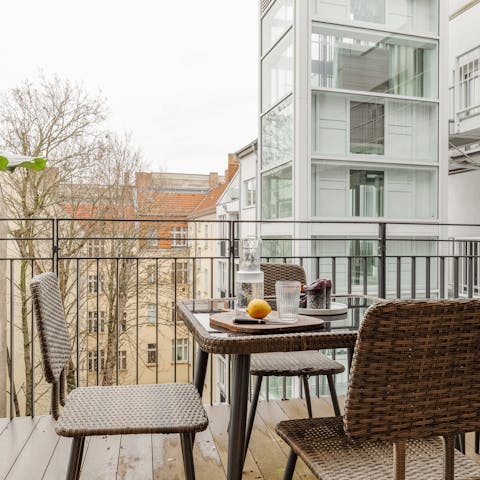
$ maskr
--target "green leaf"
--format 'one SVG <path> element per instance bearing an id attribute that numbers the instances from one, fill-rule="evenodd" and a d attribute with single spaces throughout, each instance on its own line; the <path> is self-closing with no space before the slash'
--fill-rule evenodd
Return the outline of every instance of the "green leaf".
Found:
<path id="1" fill-rule="evenodd" d="M 46 165 L 46 159 L 45 159 L 41 157 L 37 157 L 39 158 L 35 158 L 31 161 L 25 161 L 15 165 L 9 165 L 8 164 L 7 169 L 12 172 L 17 168 L 24 168 L 35 171 L 40 171 L 44 169 Z"/>
<path id="2" fill-rule="evenodd" d="M 0 156 L 0 171 L 7 171 L 7 167 L 9 162 L 7 158 L 3 156 Z"/>

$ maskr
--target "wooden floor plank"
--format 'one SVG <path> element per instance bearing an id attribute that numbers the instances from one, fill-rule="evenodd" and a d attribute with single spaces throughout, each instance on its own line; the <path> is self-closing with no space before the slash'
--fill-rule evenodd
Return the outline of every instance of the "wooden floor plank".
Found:
<path id="1" fill-rule="evenodd" d="M 34 429 L 39 420 L 39 417 L 32 418 L 30 417 L 17 417 L 10 421 L 6 428 L 0 437 L 0 478 L 4 479 L 10 470 Z"/>
<path id="2" fill-rule="evenodd" d="M 127 435 L 125 436 L 93 437 L 87 438 L 81 480 L 147 479 L 164 480 L 184 480 L 184 474 L 179 435 Z M 70 448 L 71 439 L 55 436 L 53 428 L 55 423 L 48 417 L 21 417 L 9 422 L 0 435 L 0 480 L 30 479 L 55 480 L 65 478 Z M 251 443 L 251 451 L 247 456 L 243 479 L 274 480 L 282 478 L 289 447 L 275 434 L 275 425 L 280 421 L 290 418 L 303 418 L 307 415 L 304 400 L 259 402 Z M 209 429 L 197 435 L 194 450 L 197 480 L 225 480 L 228 441 L 227 428 L 229 417 L 229 407 L 225 405 L 206 406 L 210 422 Z M 334 414 L 328 397 L 312 398 L 314 416 L 329 416 Z M 303 462 L 298 460 L 294 480 L 313 480 L 313 476 Z M 480 465 L 480 456 L 474 454 L 474 434 L 467 434 L 467 455 Z M 5 425 L 5 421 L 0 421 L 0 429 Z"/>
<path id="3" fill-rule="evenodd" d="M 1 435 L 8 425 L 10 420 L 7 418 L 0 418 L 0 435 Z"/>
<path id="4" fill-rule="evenodd" d="M 280 406 L 280 402 L 271 402 L 263 401 L 258 403 L 257 413 L 261 418 L 264 424 L 265 424 L 272 434 L 276 436 L 278 444 L 283 451 L 286 459 L 288 456 L 290 449 L 286 443 L 275 434 L 275 426 L 281 421 L 289 420 L 289 418 L 285 413 Z M 312 480 L 314 477 L 306 465 L 300 459 L 297 463 L 295 470 L 295 479 Z M 285 461 L 284 468 L 286 465 L 286 460 Z M 256 429 L 256 424 L 254 426 Z"/>
<path id="5" fill-rule="evenodd" d="M 253 457 L 263 477 L 270 479 L 282 479 L 287 461 L 287 455 L 280 445 L 278 436 L 267 427 L 258 411 L 257 412 L 254 423 L 254 427 L 249 444 L 249 452 Z M 264 447 L 268 444 L 268 448 Z"/>
<path id="6" fill-rule="evenodd" d="M 118 460 L 117 479 L 124 480 L 135 480 L 139 479 L 146 480 L 153 480 L 152 461 L 152 435 L 145 435 L 122 435 L 120 442 L 120 451 Z"/>
<path id="7" fill-rule="evenodd" d="M 42 416 L 39 420 L 8 474 L 6 478 L 8 480 L 27 479 L 32 480 L 41 479 L 58 442 L 58 437 L 55 432 L 55 421 L 49 416 Z M 33 457 L 36 458 L 35 464 L 29 460 Z"/>
<path id="8" fill-rule="evenodd" d="M 184 476 L 184 469 L 179 435 L 152 435 L 153 462 L 153 472 L 155 480 L 169 479 L 176 480 L 183 480 Z M 197 480 L 225 479 L 225 473 L 214 441 L 211 433 L 208 428 L 206 431 L 198 433 L 195 438 L 194 451 L 194 457 L 195 471 Z"/>
<path id="9" fill-rule="evenodd" d="M 206 406 L 207 415 L 210 421 L 209 426 L 211 431 L 221 460 L 225 470 L 227 466 L 228 444 L 228 437 L 227 430 L 230 412 L 228 405 L 223 404 L 213 406 Z M 253 457 L 248 453 L 245 461 L 242 478 L 243 480 L 252 479 L 261 479 L 262 477 Z"/>
<path id="10" fill-rule="evenodd" d="M 84 460 L 81 472 L 81 478 L 92 480 L 115 479 L 118 466 L 121 439 L 121 435 L 112 435 L 110 436 L 95 436 L 89 438 L 88 448 L 84 454 Z"/>
<path id="11" fill-rule="evenodd" d="M 51 456 L 47 467 L 41 480 L 56 480 L 65 478 L 67 470 L 69 456 L 72 439 L 65 437 L 59 437 L 55 450 Z"/>

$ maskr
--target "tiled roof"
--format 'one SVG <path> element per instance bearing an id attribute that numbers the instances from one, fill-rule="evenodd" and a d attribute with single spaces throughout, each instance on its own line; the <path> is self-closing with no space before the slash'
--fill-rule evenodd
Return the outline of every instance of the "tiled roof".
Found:
<path id="1" fill-rule="evenodd" d="M 204 198 L 206 194 L 196 193 L 162 192 L 140 192 L 138 194 L 138 213 L 140 216 L 181 217 L 188 217 L 192 212 Z"/>
<path id="2" fill-rule="evenodd" d="M 188 218 L 192 219 L 200 217 L 216 212 L 216 205 L 218 200 L 226 188 L 229 183 L 224 183 L 213 188 L 207 193 L 203 199 L 192 212 Z"/>

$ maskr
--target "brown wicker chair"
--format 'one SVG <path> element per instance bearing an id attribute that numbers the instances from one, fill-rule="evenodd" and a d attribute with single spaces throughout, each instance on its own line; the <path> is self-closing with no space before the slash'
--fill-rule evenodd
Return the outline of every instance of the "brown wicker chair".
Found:
<path id="1" fill-rule="evenodd" d="M 129 434 L 180 433 L 186 479 L 194 480 L 193 450 L 193 438 L 195 433 L 206 429 L 208 420 L 197 391 L 192 384 L 174 384 L 78 387 L 65 399 L 65 372 L 70 356 L 70 342 L 57 277 L 52 273 L 44 273 L 33 278 L 30 283 L 46 381 L 52 384 L 51 407 L 52 416 L 57 420 L 56 431 L 59 435 L 73 438 L 67 474 L 67 479 L 79 479 L 85 436 Z M 59 403 L 65 407 L 59 416 Z"/>
<path id="2" fill-rule="evenodd" d="M 344 371 L 344 366 L 338 362 L 329 358 L 318 351 L 266 353 L 251 355 L 250 374 L 257 377 L 254 389 L 247 425 L 245 447 L 246 454 L 252 430 L 263 377 L 267 376 L 298 376 L 302 378 L 307 408 L 308 416 L 312 418 L 312 410 L 308 379 L 312 375 L 325 375 L 327 378 L 334 410 L 336 415 L 341 416 L 333 375 Z M 303 284 L 307 282 L 304 267 L 294 264 L 261 263 L 261 269 L 264 273 L 264 289 L 265 299 L 274 304 L 276 280 L 296 280 Z"/>
<path id="3" fill-rule="evenodd" d="M 471 299 L 451 300 L 396 300 L 377 303 L 368 310 L 359 332 L 351 371 L 344 418 L 332 417 L 280 422 L 275 430 L 290 445 L 291 451 L 284 478 L 291 480 L 298 455 L 319 479 L 353 479 L 384 480 L 390 478 L 400 480 L 405 478 L 422 480 L 442 478 L 449 480 L 454 479 L 454 466 L 457 479 L 480 479 L 480 467 L 454 449 L 454 437 L 460 432 L 474 431 L 480 429 L 480 371 L 477 364 L 480 353 L 480 301 Z"/>

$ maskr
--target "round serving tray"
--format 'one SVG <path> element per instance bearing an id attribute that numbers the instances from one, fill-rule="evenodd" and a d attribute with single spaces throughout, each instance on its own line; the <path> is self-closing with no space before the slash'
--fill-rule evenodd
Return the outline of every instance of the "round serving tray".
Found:
<path id="1" fill-rule="evenodd" d="M 299 308 L 299 313 L 303 315 L 321 316 L 332 315 L 338 315 L 343 314 L 347 312 L 348 306 L 345 304 L 338 302 L 331 302 L 331 309 L 317 309 Z"/>

